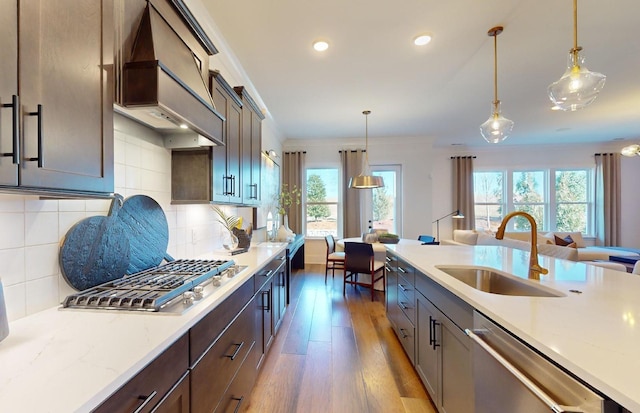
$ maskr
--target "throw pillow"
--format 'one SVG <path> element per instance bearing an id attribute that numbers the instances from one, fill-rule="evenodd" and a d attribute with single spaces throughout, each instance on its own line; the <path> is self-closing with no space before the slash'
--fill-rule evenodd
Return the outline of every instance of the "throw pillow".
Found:
<path id="1" fill-rule="evenodd" d="M 572 248 L 577 248 L 577 246 L 576 242 L 573 242 L 569 244 L 565 247 Z"/>
<path id="2" fill-rule="evenodd" d="M 568 235 L 564 238 L 561 238 L 557 236 L 553 236 L 555 237 L 555 244 L 561 246 L 567 246 L 572 243 L 574 243 L 575 244 L 573 240 L 570 235 Z"/>

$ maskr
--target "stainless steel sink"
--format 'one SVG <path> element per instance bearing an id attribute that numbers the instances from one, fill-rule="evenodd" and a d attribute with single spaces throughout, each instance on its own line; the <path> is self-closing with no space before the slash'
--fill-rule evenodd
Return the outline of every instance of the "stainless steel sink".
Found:
<path id="1" fill-rule="evenodd" d="M 533 281 L 522 279 L 515 276 L 486 267 L 460 266 L 436 266 L 436 268 L 474 288 L 481 291 L 494 294 L 517 296 L 556 297 L 564 297 L 566 295 L 559 291 L 538 284 Z"/>

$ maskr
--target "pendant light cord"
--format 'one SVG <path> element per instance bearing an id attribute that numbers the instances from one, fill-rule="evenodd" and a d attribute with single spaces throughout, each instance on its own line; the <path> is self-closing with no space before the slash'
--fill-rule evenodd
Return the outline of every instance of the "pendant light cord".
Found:
<path id="1" fill-rule="evenodd" d="M 368 150 L 368 116 L 371 112 L 370 110 L 366 110 L 362 112 L 365 116 L 365 159 L 362 166 L 362 171 L 360 175 L 365 175 L 365 172 L 368 172 L 369 167 Z"/>
<path id="2" fill-rule="evenodd" d="M 495 32 L 494 36 L 493 34 L 494 40 L 494 103 L 494 111 L 497 111 L 497 105 L 499 104 L 498 95 L 498 90 L 497 67 L 498 63 L 497 56 L 497 36 L 499 32 Z"/>

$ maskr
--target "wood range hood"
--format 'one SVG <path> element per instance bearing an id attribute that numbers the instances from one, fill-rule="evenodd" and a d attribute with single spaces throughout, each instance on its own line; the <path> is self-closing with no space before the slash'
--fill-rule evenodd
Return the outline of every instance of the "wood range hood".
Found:
<path id="1" fill-rule="evenodd" d="M 123 107 L 116 107 L 117 111 L 155 129 L 165 136 L 197 142 L 197 146 L 223 145 L 222 132 L 224 118 L 216 109 L 206 83 L 201 74 L 198 58 L 155 8 L 151 3 L 147 3 L 134 42 L 130 60 L 125 63 L 123 69 Z"/>

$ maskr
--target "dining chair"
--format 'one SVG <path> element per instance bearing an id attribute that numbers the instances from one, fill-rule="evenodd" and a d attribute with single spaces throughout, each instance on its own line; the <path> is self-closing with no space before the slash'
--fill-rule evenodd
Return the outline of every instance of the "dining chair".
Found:
<path id="1" fill-rule="evenodd" d="M 326 254 L 325 271 L 325 285 L 327 281 L 328 271 L 331 270 L 332 272 L 332 278 L 334 277 L 336 269 L 344 271 L 345 256 L 345 252 L 335 251 L 335 238 L 331 235 L 326 235 L 325 239 L 327 250 Z"/>
<path id="2" fill-rule="evenodd" d="M 360 285 L 371 289 L 371 299 L 373 302 L 375 293 L 374 286 L 375 282 L 382 279 L 383 291 L 385 291 L 385 266 L 383 261 L 375 261 L 374 251 L 372 245 L 367 243 L 351 242 L 345 242 L 345 259 L 344 272 L 343 295 L 346 294 L 346 285 L 351 284 L 355 286 Z M 370 276 L 369 280 L 363 281 L 358 281 L 358 274 L 366 274 Z"/>

